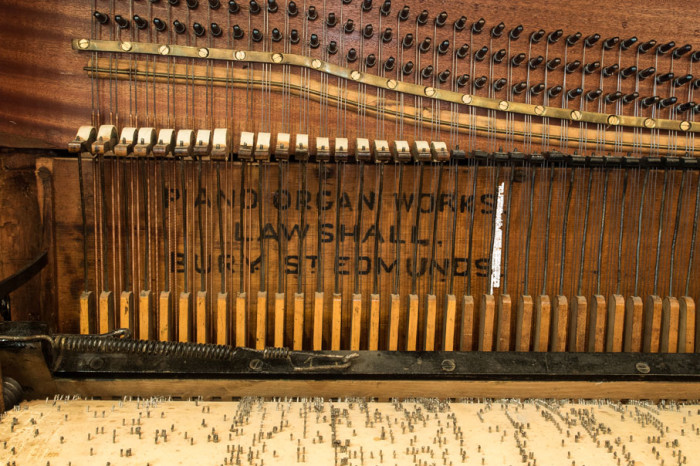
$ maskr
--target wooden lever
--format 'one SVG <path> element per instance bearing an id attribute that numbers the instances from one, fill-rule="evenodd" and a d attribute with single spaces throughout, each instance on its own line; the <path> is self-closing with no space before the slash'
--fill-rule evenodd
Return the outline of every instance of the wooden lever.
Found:
<path id="1" fill-rule="evenodd" d="M 247 344 L 247 333 L 246 329 L 247 317 L 247 294 L 244 292 L 238 292 L 236 297 L 235 308 L 235 345 L 239 347 L 245 347 Z"/>
<path id="2" fill-rule="evenodd" d="M 80 310 L 80 315 L 79 319 L 80 331 L 81 334 L 91 334 L 96 331 L 95 324 L 95 296 L 93 292 L 89 291 L 82 291 L 79 302 Z"/>
<path id="3" fill-rule="evenodd" d="M 474 301 L 473 297 L 469 295 L 465 295 L 463 298 L 462 307 L 462 313 L 460 329 L 460 351 L 471 351 L 474 347 L 475 316 Z"/>
<path id="4" fill-rule="evenodd" d="M 313 350 L 318 351 L 322 349 L 323 341 L 323 319 L 324 297 L 324 292 L 315 292 L 314 297 L 313 326 L 312 338 L 313 344 Z"/>
<path id="5" fill-rule="evenodd" d="M 588 352 L 603 352 L 605 348 L 606 315 L 607 315 L 606 305 L 604 296 L 600 295 L 594 295 L 592 301 L 592 308 L 589 314 L 588 331 Z"/>
<path id="6" fill-rule="evenodd" d="M 191 327 L 192 297 L 190 292 L 182 292 L 179 297 L 178 314 L 177 318 L 178 324 L 178 341 L 183 342 L 191 342 Z"/>
<path id="7" fill-rule="evenodd" d="M 161 291 L 159 298 L 158 334 L 158 339 L 161 341 L 172 341 L 172 329 L 171 325 L 173 321 L 173 315 L 172 296 L 170 291 Z"/>
<path id="8" fill-rule="evenodd" d="M 487 294 L 483 294 L 481 301 L 479 319 L 479 332 L 478 347 L 479 351 L 492 351 L 494 344 L 495 312 L 495 300 L 493 295 Z"/>
<path id="9" fill-rule="evenodd" d="M 143 340 L 149 340 L 153 338 L 152 318 L 153 312 L 153 302 L 151 290 L 144 290 L 139 293 L 139 303 L 138 312 L 139 318 L 138 320 L 139 338 Z"/>
<path id="10" fill-rule="evenodd" d="M 285 317 L 285 293 L 275 293 L 274 320 L 274 346 L 279 348 L 284 346 Z"/>
<path id="11" fill-rule="evenodd" d="M 512 303 L 510 295 L 506 294 L 501 294 L 498 300 L 497 313 L 497 334 L 496 341 L 497 339 L 496 351 L 510 351 L 511 342 L 511 319 Z"/>
<path id="12" fill-rule="evenodd" d="M 562 352 L 566 351 L 569 311 L 568 301 L 566 297 L 562 295 L 559 295 L 555 298 L 553 311 L 551 315 L 551 333 L 550 348 L 552 352 Z"/>
<path id="13" fill-rule="evenodd" d="M 551 303 L 548 295 L 538 295 L 535 299 L 535 316 L 533 342 L 533 350 L 537 352 L 544 352 L 548 351 L 551 316 Z"/>
<path id="14" fill-rule="evenodd" d="M 643 316 L 643 303 L 641 298 L 636 296 L 631 296 L 626 299 L 625 321 L 623 350 L 626 352 L 642 352 L 642 338 Z"/>
<path id="15" fill-rule="evenodd" d="M 295 293 L 294 297 L 293 322 L 293 350 L 302 350 L 304 331 L 304 302 L 305 300 L 304 293 Z"/>
<path id="16" fill-rule="evenodd" d="M 616 294 L 614 294 L 609 297 L 608 307 L 606 339 L 606 352 L 621 352 L 623 349 L 624 340 L 623 336 L 625 320 L 625 302 L 623 296 Z"/>
<path id="17" fill-rule="evenodd" d="M 443 324 L 443 351 L 454 351 L 456 314 L 456 297 L 452 294 L 448 294 L 446 297 Z"/>
<path id="18" fill-rule="evenodd" d="M 682 353 L 691 353 L 695 352 L 696 338 L 696 315 L 695 304 L 693 298 L 686 296 L 679 298 L 679 347 L 678 351 Z"/>
<path id="19" fill-rule="evenodd" d="M 228 293 L 218 293 L 217 297 L 216 320 L 216 333 L 215 340 L 217 345 L 227 345 L 230 332 L 230 319 L 228 301 Z"/>
<path id="20" fill-rule="evenodd" d="M 350 346 L 350 350 L 356 351 L 360 349 L 361 319 L 362 321 L 362 298 L 361 294 L 353 294 L 351 306 L 352 306 L 351 321 Z"/>
<path id="21" fill-rule="evenodd" d="M 267 291 L 258 291 L 257 297 L 256 316 L 256 343 L 255 345 L 256 349 L 261 350 L 266 347 L 267 321 Z"/>
<path id="22" fill-rule="evenodd" d="M 375 351 L 379 349 L 379 335 L 380 313 L 380 294 L 370 294 L 370 301 L 369 327 L 368 336 L 368 349 Z"/>
<path id="23" fill-rule="evenodd" d="M 649 295 L 645 301 L 643 311 L 644 316 L 643 335 L 643 352 L 659 353 L 662 308 L 662 301 L 660 297 L 656 295 Z"/>
<path id="24" fill-rule="evenodd" d="M 130 291 L 124 291 L 120 294 L 119 317 L 119 327 L 124 328 L 128 328 L 134 331 L 134 323 L 133 316 L 134 304 L 133 293 Z"/>
<path id="25" fill-rule="evenodd" d="M 340 349 L 341 339 L 342 317 L 342 296 L 339 292 L 333 295 L 332 301 L 331 344 L 331 350 L 336 351 Z"/>
<path id="26" fill-rule="evenodd" d="M 418 295 L 410 294 L 409 297 L 408 310 L 407 327 L 406 350 L 409 351 L 416 351 L 417 347 L 418 319 L 418 314 L 419 300 Z"/>
<path id="27" fill-rule="evenodd" d="M 424 321 L 424 335 L 423 333 L 424 350 L 429 351 L 434 351 L 435 347 L 436 317 L 437 317 L 436 304 L 436 296 L 432 294 L 428 294 L 426 297 L 426 303 Z"/>
<path id="28" fill-rule="evenodd" d="M 516 332 L 515 351 L 529 351 L 531 346 L 532 329 L 533 301 L 531 295 L 521 295 L 518 302 L 516 318 Z"/>
<path id="29" fill-rule="evenodd" d="M 209 341 L 208 331 L 209 327 L 209 314 L 207 292 L 199 290 L 196 294 L 195 317 L 195 337 L 197 343 L 208 343 Z"/>

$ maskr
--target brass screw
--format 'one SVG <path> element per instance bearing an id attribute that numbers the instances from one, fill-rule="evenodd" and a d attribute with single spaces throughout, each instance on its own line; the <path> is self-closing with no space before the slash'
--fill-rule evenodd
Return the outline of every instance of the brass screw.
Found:
<path id="1" fill-rule="evenodd" d="M 272 59 L 274 63 L 278 63 L 282 62 L 283 58 L 282 54 L 276 53 L 272 55 Z"/>
<path id="2" fill-rule="evenodd" d="M 314 59 L 311 64 L 314 69 L 318 69 L 320 68 L 322 64 L 320 60 L 316 59 Z"/>
<path id="3" fill-rule="evenodd" d="M 472 100 L 473 100 L 471 95 L 466 94 L 462 96 L 462 102 L 465 104 L 471 104 Z"/>
<path id="4" fill-rule="evenodd" d="M 391 89 L 395 89 L 396 88 L 398 84 L 396 80 L 391 79 L 387 81 L 387 87 Z"/>
<path id="5" fill-rule="evenodd" d="M 656 123 L 654 119 L 648 118 L 644 120 L 644 125 L 645 127 L 650 129 L 655 127 L 656 125 Z"/>
<path id="6" fill-rule="evenodd" d="M 680 129 L 684 131 L 686 131 L 690 130 L 691 126 L 690 122 L 686 121 L 682 121 L 680 124 Z"/>
<path id="7" fill-rule="evenodd" d="M 237 60 L 244 60 L 246 57 L 246 53 L 243 51 L 236 51 L 234 54 L 234 58 Z"/>
<path id="8" fill-rule="evenodd" d="M 506 101 L 500 101 L 498 105 L 498 108 L 503 111 L 504 111 L 508 110 L 509 106 L 509 103 Z"/>
<path id="9" fill-rule="evenodd" d="M 618 116 L 614 115 L 609 115 L 607 119 L 607 123 L 610 125 L 618 125 L 620 122 L 620 120 Z"/>
<path id="10" fill-rule="evenodd" d="M 83 49 L 87 49 L 89 47 L 90 41 L 87 39 L 80 39 L 78 42 L 78 44 L 79 48 Z"/>
<path id="11" fill-rule="evenodd" d="M 124 51 L 129 51 L 132 49 L 132 45 L 131 42 L 126 41 L 121 43 L 121 49 Z"/>
<path id="12" fill-rule="evenodd" d="M 198 53 L 199 57 L 204 58 L 206 58 L 209 54 L 209 50 L 206 48 L 200 48 L 198 51 Z"/>
<path id="13" fill-rule="evenodd" d="M 426 96 L 431 97 L 435 96 L 436 92 L 436 89 L 432 87 L 426 87 L 424 91 Z"/>
<path id="14" fill-rule="evenodd" d="M 539 115 L 543 115 L 545 111 L 545 107 L 544 107 L 540 105 L 536 105 L 534 109 L 535 114 L 539 116 Z"/>
<path id="15" fill-rule="evenodd" d="M 361 76 L 360 72 L 357 71 L 353 71 L 350 76 L 352 79 L 357 81 L 358 80 L 362 77 Z M 319 65 L 320 67 L 320 63 L 319 61 Z"/>
<path id="16" fill-rule="evenodd" d="M 170 52 L 170 48 L 166 45 L 161 45 L 159 48 L 159 53 L 162 55 L 168 55 Z"/>
<path id="17" fill-rule="evenodd" d="M 571 119 L 574 120 L 578 121 L 579 120 L 583 117 L 582 116 L 581 112 L 577 110 L 573 110 L 570 115 Z"/>

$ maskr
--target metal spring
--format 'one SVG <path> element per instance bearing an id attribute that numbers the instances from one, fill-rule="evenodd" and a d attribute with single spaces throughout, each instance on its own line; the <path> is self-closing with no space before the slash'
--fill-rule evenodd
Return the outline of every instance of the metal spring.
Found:
<path id="1" fill-rule="evenodd" d="M 285 359 L 289 357 L 290 352 L 289 348 L 283 347 L 266 347 L 263 351 L 263 359 Z"/>
<path id="2" fill-rule="evenodd" d="M 8 411 L 21 402 L 24 397 L 23 391 L 21 385 L 14 379 L 6 376 L 2 381 L 0 388 L 2 391 L 4 402 L 4 407 L 6 411 Z"/>
<path id="3" fill-rule="evenodd" d="M 108 338 L 96 335 L 58 335 L 53 338 L 53 348 L 56 350 L 99 353 L 122 353 L 169 356 L 179 358 L 193 358 L 215 360 L 233 360 L 236 354 L 236 348 L 211 344 L 203 344 L 176 342 L 144 341 Z"/>

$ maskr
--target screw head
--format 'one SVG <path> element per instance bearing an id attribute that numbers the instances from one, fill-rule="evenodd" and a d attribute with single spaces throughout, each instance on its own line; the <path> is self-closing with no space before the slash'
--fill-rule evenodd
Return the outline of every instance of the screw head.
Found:
<path id="1" fill-rule="evenodd" d="M 124 51 L 129 51 L 132 49 L 132 45 L 131 42 L 126 41 L 121 43 L 121 49 Z"/>
<path id="2" fill-rule="evenodd" d="M 577 121 L 581 119 L 582 117 L 582 116 L 581 112 L 577 110 L 573 110 L 570 114 L 571 119 Z"/>
<path id="3" fill-rule="evenodd" d="M 250 361 L 249 365 L 250 369 L 257 371 L 258 371 L 262 370 L 263 362 L 259 359 L 254 359 Z"/>
<path id="4" fill-rule="evenodd" d="M 234 52 L 234 58 L 237 60 L 244 60 L 246 57 L 246 53 L 243 51 L 239 51 L 241 50 Z"/>
<path id="5" fill-rule="evenodd" d="M 651 129 L 655 127 L 656 126 L 656 122 L 655 120 L 651 118 L 648 118 L 644 120 L 644 126 L 647 128 Z"/>
<path id="6" fill-rule="evenodd" d="M 206 58 L 209 54 L 209 50 L 206 48 L 200 48 L 198 51 L 198 53 L 199 57 L 204 58 Z"/>
<path id="7" fill-rule="evenodd" d="M 446 372 L 451 372 L 455 370 L 456 366 L 455 361 L 452 359 L 446 359 L 442 361 L 441 366 L 442 370 Z"/>
<path id="8" fill-rule="evenodd" d="M 644 374 L 648 374 L 650 371 L 650 366 L 645 362 L 637 362 L 635 366 L 636 370 L 640 373 Z"/>
<path id="9" fill-rule="evenodd" d="M 387 87 L 391 88 L 389 89 L 394 89 L 396 88 L 398 84 L 396 80 L 391 79 L 387 81 Z"/>
<path id="10" fill-rule="evenodd" d="M 543 115 L 545 111 L 545 107 L 540 105 L 536 105 L 534 109 L 535 114 L 539 116 L 539 115 Z"/>
<path id="11" fill-rule="evenodd" d="M 426 96 L 431 97 L 435 96 L 436 92 L 437 92 L 435 88 L 431 87 L 426 87 L 424 91 L 424 92 Z"/>
<path id="12" fill-rule="evenodd" d="M 358 80 L 362 77 L 361 76 L 360 72 L 359 72 L 355 70 L 355 71 L 352 72 L 350 76 L 352 79 L 357 81 Z"/>
<path id="13" fill-rule="evenodd" d="M 620 120 L 618 116 L 616 115 L 609 115 L 607 119 L 607 123 L 610 125 L 618 125 L 620 122 Z"/>
<path id="14" fill-rule="evenodd" d="M 682 121 L 680 124 L 680 129 L 684 131 L 686 131 L 690 130 L 691 126 L 690 122 L 686 121 Z"/>
<path id="15" fill-rule="evenodd" d="M 282 54 L 278 53 L 276 53 L 272 55 L 272 59 L 274 63 L 278 63 L 282 62 L 283 58 Z"/>
<path id="16" fill-rule="evenodd" d="M 159 48 L 159 53 L 162 55 L 168 55 L 170 52 L 170 48 L 166 45 L 161 45 Z"/>
<path id="17" fill-rule="evenodd" d="M 506 101 L 500 101 L 498 105 L 498 106 L 500 110 L 504 111 L 508 110 L 509 106 L 509 103 Z"/>
<path id="18" fill-rule="evenodd" d="M 87 49 L 89 47 L 90 43 L 91 42 L 87 39 L 83 38 L 78 41 L 78 44 L 79 48 L 83 49 Z"/>
<path id="19" fill-rule="evenodd" d="M 314 69 L 318 69 L 320 68 L 322 64 L 320 60 L 316 59 L 314 59 L 311 64 Z"/>
<path id="20" fill-rule="evenodd" d="M 471 104 L 471 103 L 473 99 L 471 95 L 466 94 L 462 96 L 462 99 L 461 99 L 464 104 Z"/>

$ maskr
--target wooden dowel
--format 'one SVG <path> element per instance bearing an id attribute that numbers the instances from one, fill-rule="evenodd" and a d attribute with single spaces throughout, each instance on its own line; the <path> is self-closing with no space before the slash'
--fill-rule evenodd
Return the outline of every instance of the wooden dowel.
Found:
<path id="1" fill-rule="evenodd" d="M 368 338 L 368 350 L 378 350 L 379 346 L 379 334 L 380 312 L 380 294 L 370 294 L 370 301 L 369 327 Z"/>
<path id="2" fill-rule="evenodd" d="M 661 314 L 662 316 L 662 301 L 660 297 L 656 295 L 649 295 L 645 301 L 643 311 L 644 318 L 643 333 L 643 352 L 658 353 L 660 344 Z"/>
<path id="3" fill-rule="evenodd" d="M 324 297 L 324 292 L 315 292 L 314 297 L 313 327 L 313 332 L 312 336 L 313 344 L 313 350 L 318 351 L 322 349 L 323 335 L 323 319 Z"/>
<path id="4" fill-rule="evenodd" d="M 544 352 L 548 351 L 549 343 L 550 326 L 551 316 L 551 303 L 548 295 L 537 295 L 535 299 L 534 333 L 533 338 L 533 351 L 540 352 Z"/>
<path id="5" fill-rule="evenodd" d="M 111 291 L 104 291 L 100 293 L 98 304 L 98 310 L 99 316 L 98 323 L 99 333 L 106 333 L 114 330 L 114 305 Z"/>
<path id="6" fill-rule="evenodd" d="M 150 290 L 142 290 L 139 295 L 139 305 L 138 309 L 139 319 L 139 323 L 138 327 L 139 331 L 139 338 L 142 340 L 149 340 L 153 338 L 153 324 L 152 326 L 153 305 L 152 294 Z"/>
<path id="7" fill-rule="evenodd" d="M 623 348 L 625 352 L 642 352 L 642 347 L 643 312 L 643 302 L 641 298 L 637 296 L 629 296 L 626 301 L 624 340 Z"/>
<path id="8" fill-rule="evenodd" d="M 601 295 L 594 295 L 592 301 L 592 307 L 589 314 L 588 331 L 588 352 L 603 352 L 605 348 L 605 340 L 606 320 L 607 312 L 605 298 Z"/>
<path id="9" fill-rule="evenodd" d="M 191 326 L 190 321 L 192 301 L 191 292 L 182 292 L 179 297 L 178 310 L 178 341 L 183 342 L 191 342 Z"/>
<path id="10" fill-rule="evenodd" d="M 197 343 L 208 343 L 209 341 L 208 333 L 209 325 L 209 318 L 207 294 L 207 291 L 197 291 L 196 295 L 195 314 L 195 337 Z"/>
<path id="11" fill-rule="evenodd" d="M 217 298 L 216 325 L 216 339 L 215 337 L 216 344 L 223 345 L 228 344 L 228 339 L 230 332 L 230 320 L 228 300 L 228 293 L 218 293 Z"/>
<path id="12" fill-rule="evenodd" d="M 511 348 L 511 317 L 512 303 L 510 295 L 503 294 L 499 297 L 497 309 L 497 351 L 509 351 Z"/>
<path id="13" fill-rule="evenodd" d="M 682 353 L 693 353 L 696 345 L 696 312 L 693 298 L 688 296 L 684 296 L 679 299 L 679 347 L 678 351 Z"/>
<path id="14" fill-rule="evenodd" d="M 173 314 L 172 297 L 170 291 L 161 291 L 159 298 L 159 307 L 158 330 L 158 339 L 161 341 L 172 341 L 171 324 L 173 321 Z"/>
<path id="15" fill-rule="evenodd" d="M 398 349 L 399 334 L 400 314 L 400 295 L 396 294 L 391 295 L 389 322 L 388 341 L 388 351 L 397 351 Z"/>
<path id="16" fill-rule="evenodd" d="M 456 299 L 455 295 L 449 294 L 446 296 L 445 307 L 445 312 L 443 322 L 443 351 L 454 351 L 455 328 L 456 316 Z"/>
<path id="17" fill-rule="evenodd" d="M 563 295 L 556 295 L 554 302 L 554 308 L 551 314 L 551 325 L 550 348 L 552 352 L 562 352 L 566 351 L 568 324 L 569 312 L 568 299 Z"/>
<path id="18" fill-rule="evenodd" d="M 337 351 L 340 350 L 341 344 L 342 313 L 342 295 L 339 293 L 334 293 L 332 300 L 332 311 L 331 334 L 331 350 Z"/>
<path id="19" fill-rule="evenodd" d="M 95 294 L 91 291 L 82 291 L 79 302 L 80 310 L 79 325 L 81 334 L 91 334 L 95 332 L 95 318 L 96 314 L 95 309 Z"/>
<path id="20" fill-rule="evenodd" d="M 304 293 L 294 293 L 293 320 L 293 333 L 292 337 L 293 341 L 293 349 L 298 351 L 302 349 L 303 345 L 304 329 L 304 305 L 305 297 Z"/>
<path id="21" fill-rule="evenodd" d="M 625 302 L 622 295 L 614 294 L 609 297 L 608 308 L 605 352 L 622 352 L 624 340 L 623 336 L 625 320 Z"/>
<path id="22" fill-rule="evenodd" d="M 478 347 L 479 351 L 492 351 L 494 346 L 495 313 L 495 300 L 493 295 L 487 294 L 483 294 L 481 300 L 479 318 L 479 326 Z"/>
<path id="23" fill-rule="evenodd" d="M 530 351 L 532 332 L 533 301 L 531 295 L 521 295 L 518 301 L 518 305 L 516 317 L 516 335 L 515 350 L 523 352 Z"/>
<path id="24" fill-rule="evenodd" d="M 662 303 L 662 317 L 660 337 L 660 352 L 665 353 L 678 353 L 679 314 L 679 301 L 674 297 L 665 297 Z"/>
<path id="25" fill-rule="evenodd" d="M 437 312 L 436 305 L 437 303 L 436 296 L 432 294 L 428 294 L 426 297 L 426 303 L 424 321 L 424 335 L 423 333 L 424 350 L 429 351 L 435 351 L 435 342 L 436 322 Z"/>
<path id="26" fill-rule="evenodd" d="M 133 293 L 130 291 L 124 291 L 120 294 L 119 315 L 119 322 L 118 324 L 120 328 L 127 328 L 133 331 L 136 331 L 133 327 L 132 315 L 134 307 Z M 134 335 L 137 336 L 141 335 Z"/>
<path id="27" fill-rule="evenodd" d="M 409 294 L 407 328 L 406 349 L 408 351 L 415 351 L 417 348 L 418 320 L 418 314 L 419 300 L 418 295 L 413 294 Z"/>
<path id="28" fill-rule="evenodd" d="M 265 348 L 267 344 L 266 342 L 267 328 L 267 291 L 258 291 L 256 305 L 256 341 L 255 345 L 256 349 L 261 350 Z"/>
<path id="29" fill-rule="evenodd" d="M 466 295 L 463 297 L 462 308 L 462 312 L 460 330 L 460 351 L 472 351 L 474 348 L 474 337 L 475 309 L 473 296 Z"/>
<path id="30" fill-rule="evenodd" d="M 247 328 L 246 324 L 247 320 L 247 294 L 244 292 L 238 292 L 236 297 L 235 306 L 235 315 L 234 324 L 235 330 L 235 346 L 239 347 L 243 347 L 247 346 Z"/>

